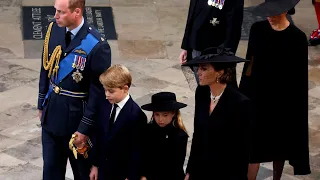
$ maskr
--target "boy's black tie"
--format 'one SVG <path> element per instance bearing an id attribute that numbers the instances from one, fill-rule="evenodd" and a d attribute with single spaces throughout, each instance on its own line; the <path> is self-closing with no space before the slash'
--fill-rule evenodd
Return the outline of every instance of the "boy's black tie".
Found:
<path id="1" fill-rule="evenodd" d="M 113 123 L 114 125 L 116 112 L 118 105 L 117 104 L 113 104 L 113 108 L 109 121 L 109 131 L 113 130 L 112 129 Z"/>

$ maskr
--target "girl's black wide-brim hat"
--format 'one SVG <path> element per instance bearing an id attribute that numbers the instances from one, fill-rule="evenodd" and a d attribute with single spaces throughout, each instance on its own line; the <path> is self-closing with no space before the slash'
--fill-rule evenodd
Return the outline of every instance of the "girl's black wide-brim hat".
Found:
<path id="1" fill-rule="evenodd" d="M 149 111 L 173 111 L 186 107 L 187 105 L 183 103 L 177 102 L 175 93 L 169 92 L 161 92 L 153 95 L 152 95 L 151 99 L 151 103 L 147 104 L 141 106 L 142 109 Z"/>
<path id="2" fill-rule="evenodd" d="M 248 60 L 235 56 L 233 52 L 230 49 L 221 47 L 210 47 L 212 48 L 205 49 L 205 50 L 201 52 L 201 55 L 191 60 L 186 62 L 187 63 L 182 64 L 182 66 L 196 66 L 200 64 L 207 63 L 224 63 L 227 65 L 233 66 L 237 63 L 244 62 L 248 61 Z"/>
<path id="3" fill-rule="evenodd" d="M 295 7 L 300 0 L 264 0 L 266 1 L 262 3 L 257 6 L 253 9 L 253 13 L 260 16 L 264 17 L 277 16 L 284 13 L 288 12 L 289 15 L 293 15 L 295 12 Z"/>

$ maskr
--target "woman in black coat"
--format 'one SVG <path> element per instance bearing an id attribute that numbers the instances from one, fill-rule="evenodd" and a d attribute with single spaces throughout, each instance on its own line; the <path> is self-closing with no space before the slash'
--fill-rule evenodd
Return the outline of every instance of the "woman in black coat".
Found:
<path id="1" fill-rule="evenodd" d="M 153 111 L 152 120 L 147 126 L 146 131 L 143 152 L 143 179 L 152 180 L 183 180 L 185 176 L 184 170 L 183 169 L 186 153 L 188 137 L 186 130 L 182 121 L 179 109 L 185 107 L 187 105 L 176 101 L 176 97 L 174 93 L 168 92 L 160 92 L 152 96 L 152 103 L 144 105 L 141 108 L 148 111 Z"/>
<path id="2" fill-rule="evenodd" d="M 285 15 L 294 13 L 293 8 L 300 0 L 267 0 L 255 8 L 254 12 L 261 16 L 267 17 L 267 20 L 254 23 L 251 27 L 246 58 L 251 62 L 245 63 L 239 89 L 244 94 L 252 100 L 255 111 L 255 121 L 253 124 L 253 128 L 249 172 L 249 180 L 255 180 L 258 172 L 260 163 L 273 162 L 273 176 L 274 180 L 280 180 L 286 159 L 293 166 L 295 175 L 303 175 L 310 174 L 308 136 L 308 42 L 305 33 L 289 21 Z"/>
<path id="3" fill-rule="evenodd" d="M 211 179 L 224 180 L 247 180 L 247 172 L 249 160 L 249 132 L 252 112 L 251 111 L 250 100 L 236 90 L 230 85 L 226 85 L 231 79 L 232 73 L 231 68 L 235 63 L 245 61 L 245 60 L 235 56 L 229 50 L 221 48 L 211 48 L 202 52 L 202 55 L 193 59 L 185 64 L 191 66 L 200 66 L 198 71 L 200 86 L 196 89 L 195 102 L 195 107 L 194 130 L 190 155 L 186 173 L 186 179 L 195 180 Z"/>

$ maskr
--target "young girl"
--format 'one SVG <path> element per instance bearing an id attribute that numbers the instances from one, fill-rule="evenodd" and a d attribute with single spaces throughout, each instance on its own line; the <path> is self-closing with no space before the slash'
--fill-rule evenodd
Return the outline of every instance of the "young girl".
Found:
<path id="1" fill-rule="evenodd" d="M 183 167 L 185 159 L 188 137 L 186 130 L 182 121 L 179 109 L 187 106 L 187 105 L 176 101 L 176 97 L 174 93 L 168 92 L 160 92 L 152 96 L 151 103 L 143 105 L 141 108 L 148 111 L 153 111 L 151 122 L 147 125 L 145 137 L 143 159 L 143 175 L 142 180 L 183 180 L 185 175 L 184 172 Z"/>

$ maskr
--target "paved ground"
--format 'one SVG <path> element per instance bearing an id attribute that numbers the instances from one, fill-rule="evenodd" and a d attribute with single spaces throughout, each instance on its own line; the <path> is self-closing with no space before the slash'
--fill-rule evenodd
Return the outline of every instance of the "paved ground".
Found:
<path id="1" fill-rule="evenodd" d="M 185 24 L 189 0 L 89 0 L 87 5 L 111 6 L 113 7 L 117 32 L 120 38 L 116 41 L 109 41 L 112 49 L 113 63 L 122 63 L 129 67 L 133 74 L 134 86 L 131 90 L 131 94 L 139 104 L 148 102 L 152 93 L 160 91 L 172 91 L 176 93 L 180 101 L 186 102 L 189 106 L 182 110 L 185 123 L 190 135 L 192 135 L 194 93 L 190 90 L 180 69 L 177 58 L 180 52 L 180 46 Z M 36 6 L 53 5 L 53 0 L 1 0 L 0 5 L 0 53 L 0 176 L 0 180 L 40 180 L 42 166 L 40 128 L 36 125 L 40 122 L 36 119 L 37 84 L 40 65 L 41 41 L 22 41 L 21 5 L 32 5 Z M 311 175 L 302 177 L 293 177 L 291 168 L 286 166 L 284 180 L 320 180 L 320 174 L 320 51 L 316 48 L 310 48 L 309 71 L 309 102 L 310 146 L 311 164 L 313 172 Z M 294 17 L 295 24 L 307 33 L 316 27 L 315 15 L 310 0 L 304 0 L 297 6 L 297 13 Z M 258 180 L 271 180 L 272 168 L 271 164 L 263 164 Z M 245 56 L 247 41 L 241 41 L 238 52 L 238 56 Z M 246 0 L 246 6 L 257 4 L 260 0 Z M 72 179 L 72 173 L 69 167 L 66 179 Z M 241 65 L 239 65 L 239 74 L 241 71 Z M 229 168 L 232 172 L 232 162 Z"/>

